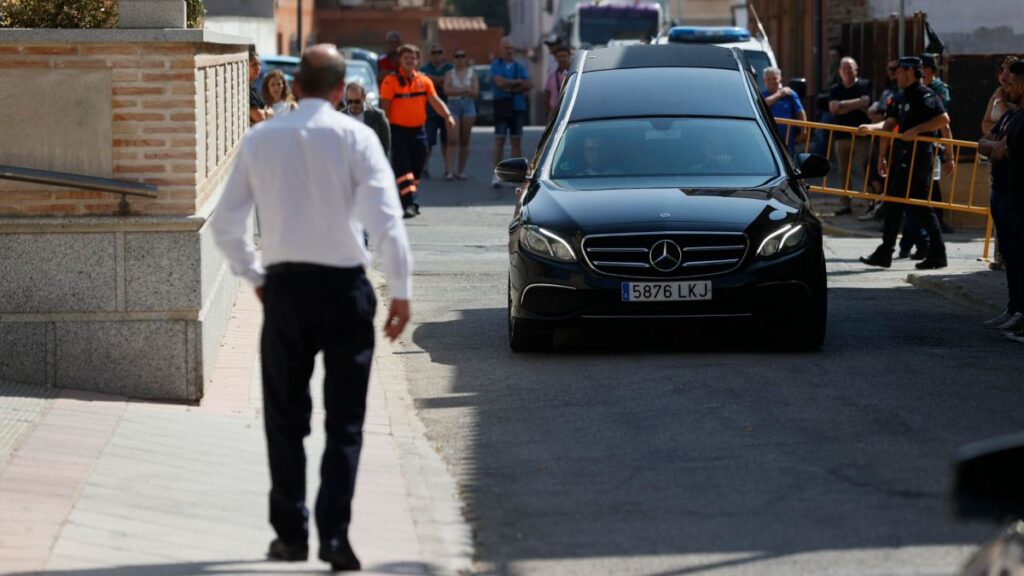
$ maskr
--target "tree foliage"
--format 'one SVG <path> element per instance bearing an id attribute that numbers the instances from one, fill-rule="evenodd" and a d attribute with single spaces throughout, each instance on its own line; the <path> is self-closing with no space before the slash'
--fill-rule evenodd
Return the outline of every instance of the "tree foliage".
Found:
<path id="1" fill-rule="evenodd" d="M 0 0 L 0 26 L 23 28 L 109 28 L 117 24 L 117 0 L 65 0 L 61 1 L 45 0 Z"/>
<path id="2" fill-rule="evenodd" d="M 111 28 L 116 27 L 118 20 L 118 0 L 0 0 L 0 27 L 15 28 Z M 187 12 L 187 27 L 201 29 L 206 12 L 203 0 L 185 0 Z"/>

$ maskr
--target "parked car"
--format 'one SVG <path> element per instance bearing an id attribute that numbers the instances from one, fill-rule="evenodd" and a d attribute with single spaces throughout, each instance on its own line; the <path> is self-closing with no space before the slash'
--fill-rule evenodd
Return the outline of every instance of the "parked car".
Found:
<path id="1" fill-rule="evenodd" d="M 295 74 L 299 68 L 300 58 L 291 56 L 279 55 L 265 55 L 260 57 L 262 68 L 261 76 L 256 81 L 255 86 L 257 93 L 262 93 L 262 86 L 263 80 L 268 72 L 275 69 L 280 69 L 284 74 L 286 81 L 291 85 L 294 79 Z"/>
<path id="2" fill-rule="evenodd" d="M 342 47 L 338 49 L 345 57 L 347 62 L 351 62 L 356 60 L 363 61 L 371 65 L 376 74 L 379 55 L 377 52 L 358 47 Z"/>
<path id="3" fill-rule="evenodd" d="M 378 80 L 376 74 L 376 69 L 366 62 L 362 60 L 350 60 L 346 62 L 346 84 L 353 82 L 361 83 L 366 91 L 366 98 L 373 106 L 379 106 L 379 91 Z"/>
<path id="4" fill-rule="evenodd" d="M 795 162 L 788 157 L 740 49 L 701 45 L 671 44 L 654 46 L 625 46 L 578 52 L 574 58 L 556 120 L 548 124 L 532 162 L 523 158 L 503 160 L 494 172 L 500 180 L 520 184 L 520 196 L 509 228 L 508 339 L 513 352 L 548 349 L 557 329 L 568 326 L 632 319 L 662 322 L 681 329 L 689 321 L 747 321 L 764 332 L 766 342 L 804 351 L 821 346 L 826 330 L 827 294 L 821 223 L 811 209 L 805 179 L 828 175 L 827 159 L 803 153 Z M 607 97 L 623 85 L 646 97 L 626 100 Z"/>
<path id="5" fill-rule="evenodd" d="M 493 82 L 493 75 L 491 71 L 490 65 L 473 65 L 473 71 L 477 78 L 479 87 L 479 93 L 476 100 L 477 114 L 475 125 L 493 125 L 494 121 L 493 108 L 493 94 L 492 90 Z"/>

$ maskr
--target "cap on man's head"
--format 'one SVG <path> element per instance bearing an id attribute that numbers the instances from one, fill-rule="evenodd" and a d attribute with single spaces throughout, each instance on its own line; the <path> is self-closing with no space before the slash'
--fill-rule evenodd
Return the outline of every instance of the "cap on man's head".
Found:
<path id="1" fill-rule="evenodd" d="M 936 54 L 925 53 L 921 54 L 920 58 L 923 68 L 929 68 L 935 70 L 936 68 Z"/>
<path id="2" fill-rule="evenodd" d="M 920 69 L 922 66 L 922 59 L 915 57 L 903 57 L 899 59 L 897 66 L 901 68 L 905 68 Z"/>

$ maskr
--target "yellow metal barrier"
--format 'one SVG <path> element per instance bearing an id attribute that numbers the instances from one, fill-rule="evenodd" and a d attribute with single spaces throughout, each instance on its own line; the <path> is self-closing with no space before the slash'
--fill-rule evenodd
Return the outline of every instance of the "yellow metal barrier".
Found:
<path id="1" fill-rule="evenodd" d="M 903 137 L 899 133 L 870 130 L 862 134 L 855 128 L 837 125 L 787 119 L 776 119 L 777 125 L 786 126 L 784 141 L 789 141 L 789 134 L 795 127 L 806 131 L 799 140 L 804 152 L 809 152 L 815 130 L 827 132 L 826 158 L 831 159 L 834 135 L 838 132 L 850 134 L 852 139 L 848 158 L 842 163 L 847 169 L 841 176 L 841 187 L 829 187 L 827 177 L 823 178 L 820 185 L 812 185 L 808 188 L 813 192 L 879 201 L 924 206 L 985 216 L 987 220 L 984 243 L 983 258 L 988 259 L 993 225 L 987 201 L 990 186 L 986 178 L 979 182 L 978 171 L 981 156 L 977 151 L 977 143 L 963 140 L 922 137 L 916 137 L 907 141 L 941 144 L 947 148 L 945 154 L 952 154 L 953 168 L 949 174 L 952 184 L 946 201 L 930 200 L 935 180 L 929 179 L 928 199 L 910 198 L 911 179 L 907 178 L 907 187 L 902 194 L 888 195 L 889 178 L 883 178 L 883 192 L 877 193 L 870 190 L 870 171 L 877 170 L 877 165 L 872 165 L 871 159 L 875 156 L 874 151 L 883 138 L 890 140 L 887 152 L 887 163 L 891 168 L 892 141 Z M 968 168 L 971 173 L 966 203 L 957 202 L 957 175 L 962 170 L 960 162 L 964 148 L 974 150 L 973 161 Z M 862 190 L 852 189 L 853 164 L 858 140 L 868 139 L 867 154 L 867 165 L 864 169 Z M 913 171 L 917 148 L 915 145 L 911 157 L 910 171 Z M 987 199 L 984 205 L 976 204 L 977 199 Z M 982 191 L 976 190 L 979 186 L 983 187 Z"/>

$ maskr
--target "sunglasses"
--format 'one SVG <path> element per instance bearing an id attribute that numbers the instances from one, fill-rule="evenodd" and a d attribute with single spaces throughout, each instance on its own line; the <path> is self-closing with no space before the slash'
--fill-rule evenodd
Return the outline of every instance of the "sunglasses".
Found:
<path id="1" fill-rule="evenodd" d="M 442 54 L 445 52 L 442 50 L 433 50 L 432 49 L 431 54 Z"/>
<path id="2" fill-rule="evenodd" d="M 456 53 L 455 55 L 454 53 L 454 58 L 459 59 L 465 58 L 467 56 L 464 54 Z"/>
<path id="3" fill-rule="evenodd" d="M 363 100 L 359 99 L 350 99 L 347 101 L 349 106 L 350 105 L 361 105 L 363 104 Z"/>

